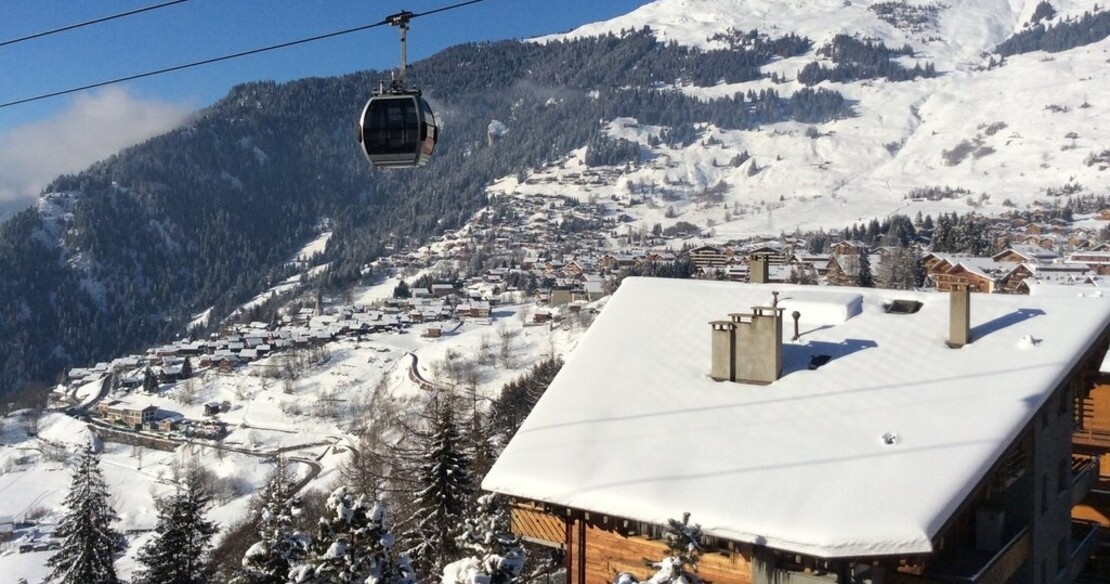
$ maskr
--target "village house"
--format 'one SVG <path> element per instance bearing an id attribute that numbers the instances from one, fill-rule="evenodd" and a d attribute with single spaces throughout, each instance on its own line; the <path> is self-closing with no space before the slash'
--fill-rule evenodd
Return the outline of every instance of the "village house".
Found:
<path id="1" fill-rule="evenodd" d="M 715 245 L 703 245 L 690 249 L 688 253 L 691 261 L 695 268 L 700 269 L 722 266 L 726 264 L 732 256 L 731 250 Z"/>
<path id="2" fill-rule="evenodd" d="M 1013 245 L 990 258 L 998 262 L 1049 264 L 1059 258 L 1059 255 L 1052 251 L 1036 245 L 1017 245 Z"/>
<path id="3" fill-rule="evenodd" d="M 973 295 L 959 284 L 947 293 L 627 278 L 483 480 L 483 488 L 513 498 L 512 529 L 530 541 L 563 549 L 568 584 L 607 584 L 626 571 L 642 580 L 654 571 L 644 563 L 667 555 L 661 527 L 687 513 L 706 535 L 697 576 L 714 584 L 940 584 L 1068 584 L 1083 570 L 1098 543 L 1098 524 L 1071 519 L 1073 506 L 1091 491 L 1095 457 L 1072 453 L 1073 404 L 1089 396 L 1110 338 L 1110 303 L 1097 299 Z"/>
<path id="4" fill-rule="evenodd" d="M 96 410 L 105 420 L 111 423 L 120 423 L 130 428 L 141 429 L 153 421 L 158 411 L 157 407 L 153 405 L 142 407 L 120 400 L 113 400 L 99 403 Z"/>
<path id="5" fill-rule="evenodd" d="M 1072 253 L 1066 258 L 1065 262 L 1072 265 L 1085 264 L 1100 275 L 1106 275 L 1110 274 L 1110 251 L 1098 250 L 1100 251 L 1089 250 L 1085 251 L 1077 251 Z"/>
<path id="6" fill-rule="evenodd" d="M 461 317 L 472 318 L 490 318 L 491 314 L 491 306 L 488 301 L 480 300 L 469 300 L 456 307 L 456 314 Z"/>

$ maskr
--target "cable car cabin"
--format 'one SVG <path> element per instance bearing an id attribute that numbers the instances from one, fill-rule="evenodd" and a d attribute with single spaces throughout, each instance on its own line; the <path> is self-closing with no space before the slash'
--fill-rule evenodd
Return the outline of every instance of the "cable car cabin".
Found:
<path id="1" fill-rule="evenodd" d="M 370 99 L 361 115 L 359 137 L 365 154 L 374 167 L 420 167 L 426 164 L 433 153 L 438 137 L 438 133 L 434 115 L 426 101 L 416 94 L 381 94 Z"/>

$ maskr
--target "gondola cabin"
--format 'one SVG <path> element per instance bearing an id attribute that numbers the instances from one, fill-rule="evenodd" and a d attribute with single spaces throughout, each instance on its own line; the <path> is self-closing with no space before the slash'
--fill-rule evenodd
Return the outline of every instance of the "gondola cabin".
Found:
<path id="1" fill-rule="evenodd" d="M 364 153 L 373 165 L 380 168 L 401 167 L 418 167 L 426 165 L 434 151 L 438 136 L 435 117 L 427 102 L 415 93 L 389 93 L 375 96 L 369 100 L 360 118 L 359 137 Z"/>

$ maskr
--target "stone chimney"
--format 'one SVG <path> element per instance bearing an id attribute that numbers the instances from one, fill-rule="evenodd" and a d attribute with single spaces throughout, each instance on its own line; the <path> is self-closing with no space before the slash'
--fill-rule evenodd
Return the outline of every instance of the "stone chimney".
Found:
<path id="1" fill-rule="evenodd" d="M 953 283 L 950 289 L 950 309 L 948 346 L 952 348 L 959 348 L 972 342 L 970 327 L 970 288 L 968 284 L 962 283 Z"/>
<path id="2" fill-rule="evenodd" d="M 750 314 L 743 313 L 731 314 L 729 321 L 711 321 L 711 377 L 716 380 L 765 385 L 774 382 L 781 375 L 783 364 L 782 335 L 782 308 L 770 307 L 753 307 Z"/>
<path id="3" fill-rule="evenodd" d="M 749 283 L 758 284 L 766 284 L 769 280 L 769 273 L 767 257 L 762 255 L 752 256 L 749 261 Z"/>
<path id="4" fill-rule="evenodd" d="M 723 321 L 711 321 L 711 369 L 710 376 L 717 381 L 735 381 L 735 333 L 736 325 L 731 321 L 725 320 Z"/>

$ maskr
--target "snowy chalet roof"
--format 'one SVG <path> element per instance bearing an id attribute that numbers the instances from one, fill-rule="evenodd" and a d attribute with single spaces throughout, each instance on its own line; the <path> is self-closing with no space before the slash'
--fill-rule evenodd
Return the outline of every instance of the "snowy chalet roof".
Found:
<path id="1" fill-rule="evenodd" d="M 992 256 L 994 260 L 1011 251 L 1029 260 L 1044 262 L 1050 262 L 1060 256 L 1053 251 L 1038 245 L 1028 244 L 1013 244 L 1006 250 Z"/>
<path id="2" fill-rule="evenodd" d="M 661 524 L 688 511 L 707 534 L 826 558 L 932 552 L 932 539 L 1110 323 L 1110 301 L 973 294 L 971 305 L 972 343 L 958 350 L 945 346 L 950 308 L 948 294 L 865 289 L 741 284 L 727 282 L 626 278 L 482 483 L 484 489 L 592 512 Z M 783 376 L 766 387 L 710 380 L 710 321 L 771 303 L 771 291 L 778 291 L 785 315 Z M 916 314 L 887 314 L 883 306 L 896 298 L 923 302 Z M 814 354 L 830 354 L 833 360 L 813 371 L 806 367 Z M 794 310 L 801 312 L 801 339 L 791 343 Z M 883 443 L 887 432 L 898 435 L 894 445 Z"/>

